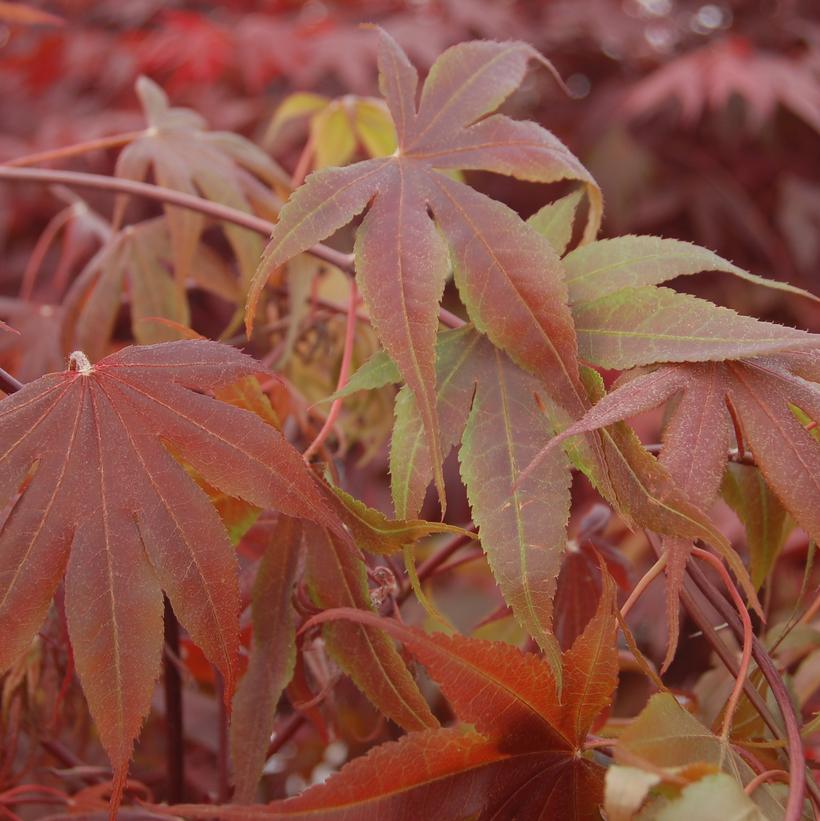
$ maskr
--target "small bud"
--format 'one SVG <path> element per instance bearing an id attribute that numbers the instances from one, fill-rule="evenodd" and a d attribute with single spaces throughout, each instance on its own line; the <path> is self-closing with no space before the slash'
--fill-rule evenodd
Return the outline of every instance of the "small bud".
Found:
<path id="1" fill-rule="evenodd" d="M 77 372 L 84 376 L 87 376 L 91 374 L 93 370 L 92 366 L 88 358 L 84 352 L 78 350 L 71 353 L 69 357 L 68 366 L 68 370 L 71 371 Z"/>

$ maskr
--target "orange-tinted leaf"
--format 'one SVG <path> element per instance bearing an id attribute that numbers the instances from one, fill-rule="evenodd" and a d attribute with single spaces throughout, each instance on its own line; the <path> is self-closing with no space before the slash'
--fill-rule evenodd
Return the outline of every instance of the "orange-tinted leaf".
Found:
<path id="1" fill-rule="evenodd" d="M 617 621 L 613 613 L 616 605 L 614 583 L 601 561 L 602 577 L 602 589 L 596 611 L 582 632 L 564 654 L 564 662 L 562 699 L 566 704 L 562 718 L 561 726 L 569 737 L 577 739 L 583 736 L 597 717 L 611 702 L 618 680 L 618 662 L 616 648 Z"/>
<path id="2" fill-rule="evenodd" d="M 227 698 L 233 692 L 238 646 L 238 590 L 234 555 L 219 517 L 202 492 L 163 446 L 165 442 L 209 483 L 234 496 L 342 530 L 299 455 L 276 430 L 251 414 L 217 401 L 203 393 L 260 370 L 256 361 L 226 346 L 201 340 L 125 349 L 91 366 L 84 354 L 73 353 L 71 370 L 42 377 L 0 403 L 0 497 L 5 501 L 18 491 L 31 467 L 36 469 L 0 532 L 0 669 L 6 669 L 23 653 L 44 618 L 60 578 L 66 571 L 66 609 L 76 665 L 95 722 L 122 786 L 134 738 L 146 714 L 159 667 L 162 638 L 162 590 L 166 592 L 182 624 L 225 678 Z"/>
<path id="3" fill-rule="evenodd" d="M 273 728 L 277 702 L 293 673 L 295 658 L 295 615 L 291 601 L 302 543 L 302 529 L 298 520 L 281 515 L 258 569 L 252 596 L 253 640 L 248 668 L 238 687 L 233 706 L 231 728 L 231 748 L 236 802 L 249 802 L 253 800 L 257 784 L 261 776 Z"/>
<path id="4" fill-rule="evenodd" d="M 380 629 L 360 625 L 340 623 L 327 626 L 324 631 L 325 640 L 331 654 L 367 697 L 388 717 L 404 728 L 417 730 L 437 726 L 437 722 L 406 666 L 390 640 Z M 323 528 L 309 526 L 305 531 L 306 579 L 315 602 L 322 608 L 353 607 L 371 610 L 373 606 L 368 588 L 364 562 L 355 547 Z"/>
<path id="5" fill-rule="evenodd" d="M 168 808 L 169 813 L 230 819 L 271 818 L 319 818 L 346 821 L 409 817 L 498 819 L 513 818 L 528 821 L 553 817 L 572 821 L 598 818 L 603 795 L 603 769 L 580 750 L 591 722 L 611 698 L 617 675 L 617 649 L 614 642 L 614 601 L 610 583 L 594 618 L 565 657 L 566 675 L 573 685 L 560 704 L 551 668 L 541 658 L 503 643 L 426 633 L 360 610 L 341 609 L 318 615 L 310 625 L 342 619 L 387 631 L 426 667 L 452 705 L 458 718 L 475 727 L 428 730 L 411 733 L 398 741 L 386 743 L 348 764 L 328 781 L 290 800 L 249 808 L 190 806 Z M 591 672 L 590 686 L 582 679 Z"/>

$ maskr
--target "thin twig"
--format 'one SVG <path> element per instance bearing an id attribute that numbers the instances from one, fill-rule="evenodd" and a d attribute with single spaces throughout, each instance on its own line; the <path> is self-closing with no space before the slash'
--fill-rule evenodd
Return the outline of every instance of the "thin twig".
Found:
<path id="1" fill-rule="evenodd" d="M 2 368 L 0 368 L 0 390 L 1 390 L 8 394 L 15 393 L 24 387 L 23 383 L 22 383 Z"/>
<path id="2" fill-rule="evenodd" d="M 355 339 L 356 317 L 356 309 L 358 298 L 358 294 L 355 281 L 351 281 L 343 353 L 336 391 L 341 391 L 347 383 L 350 373 Z M 341 411 L 343 401 L 340 397 L 333 401 L 327 417 L 320 431 L 304 453 L 302 458 L 307 462 L 319 450 L 332 430 Z"/>
<path id="3" fill-rule="evenodd" d="M 88 188 L 142 197 L 192 210 L 210 217 L 243 227 L 267 237 L 272 233 L 275 223 L 260 217 L 199 197 L 152 184 L 103 175 L 45 169 L 19 168 L 0 165 L 0 180 L 43 183 L 48 184 L 54 183 L 83 188 Z M 355 274 L 355 259 L 352 253 L 345 254 L 321 243 L 317 244 L 305 250 L 309 254 L 334 266 L 351 275 Z M 439 320 L 447 327 L 459 327 L 465 324 L 461 319 L 445 309 L 439 309 Z"/>
<path id="4" fill-rule="evenodd" d="M 781 713 L 786 732 L 787 747 L 790 761 L 789 792 L 784 821 L 798 821 L 801 817 L 806 787 L 816 796 L 820 791 L 811 778 L 806 779 L 806 764 L 799 724 L 790 696 L 780 674 L 762 643 L 753 634 L 752 641 L 752 654 L 771 691 Z M 710 603 L 738 637 L 742 637 L 743 629 L 738 616 L 732 607 L 709 580 L 698 566 L 690 562 L 687 572 Z M 775 735 L 779 736 L 779 730 L 775 730 Z"/>
<path id="5" fill-rule="evenodd" d="M 180 650 L 179 635 L 179 625 L 168 598 L 164 596 L 164 635 L 165 651 L 163 655 L 163 679 L 166 713 L 166 739 L 167 743 L 166 758 L 168 799 L 170 803 L 181 803 L 184 799 L 184 735 L 182 701 L 182 685 L 181 676 L 176 661 L 179 657 Z"/>
<path id="6" fill-rule="evenodd" d="M 751 660 L 753 630 L 750 616 L 744 603 L 725 567 L 719 559 L 710 553 L 699 548 L 693 548 L 692 555 L 708 562 L 717 571 L 733 600 L 743 626 L 743 635 L 742 654 L 735 685 L 725 708 L 724 719 L 721 736 L 725 743 L 729 741 L 734 716 L 743 690 L 743 686 L 748 674 Z"/>
<path id="7" fill-rule="evenodd" d="M 129 132 L 109 136 L 71 145 L 30 154 L 0 163 L 0 166 L 9 167 L 24 167 L 76 156 L 94 151 L 120 147 L 146 135 L 145 129 L 139 131 Z"/>

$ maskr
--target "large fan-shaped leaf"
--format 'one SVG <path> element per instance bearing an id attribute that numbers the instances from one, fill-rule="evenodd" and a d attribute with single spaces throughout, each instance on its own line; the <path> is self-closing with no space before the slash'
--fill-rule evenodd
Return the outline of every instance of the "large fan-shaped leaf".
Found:
<path id="1" fill-rule="evenodd" d="M 591 723 L 610 702 L 617 680 L 617 652 L 615 644 L 614 585 L 607 579 L 595 616 L 564 657 L 566 679 L 573 682 L 560 704 L 550 667 L 535 655 L 524 654 L 507 644 L 429 634 L 355 610 L 329 611 L 313 621 L 343 618 L 389 631 L 425 666 L 451 703 L 457 718 L 476 727 L 421 731 L 383 745 L 351 763 L 326 782 L 293 799 L 255 807 L 179 807 L 168 810 L 193 817 L 217 817 L 225 819 L 276 818 L 319 818 L 335 821 L 368 821 L 387 818 L 431 817 L 491 819 L 512 818 L 527 821 L 552 817 L 572 821 L 598 818 L 603 794 L 603 769 L 581 750 Z"/>
<path id="2" fill-rule="evenodd" d="M 66 609 L 76 665 L 94 719 L 116 771 L 118 789 L 122 788 L 134 739 L 147 712 L 159 668 L 162 639 L 162 590 L 166 592 L 182 624 L 225 678 L 228 698 L 233 691 L 238 647 L 238 593 L 234 555 L 224 528 L 208 499 L 164 445 L 214 487 L 261 507 L 271 507 L 345 533 L 296 450 L 273 428 L 254 415 L 202 394 L 260 370 L 257 362 L 231 348 L 202 340 L 125 349 L 91 366 L 84 354 L 72 354 L 72 368 L 34 381 L 0 404 L 0 498 L 7 502 L 31 475 L 0 534 L 0 669 L 6 670 L 26 649 L 43 620 L 59 581 L 66 572 Z"/>

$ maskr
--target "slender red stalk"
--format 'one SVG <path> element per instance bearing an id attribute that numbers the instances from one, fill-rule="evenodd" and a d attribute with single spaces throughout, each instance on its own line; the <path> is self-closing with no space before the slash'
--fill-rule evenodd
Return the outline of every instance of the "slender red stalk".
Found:
<path id="1" fill-rule="evenodd" d="M 51 219 L 35 244 L 24 271 L 19 292 L 19 299 L 28 301 L 32 294 L 35 280 L 47 252 L 61 230 L 76 214 L 75 206 L 69 206 L 58 213 Z"/>
<path id="2" fill-rule="evenodd" d="M 788 772 L 781 769 L 769 769 L 757 775 L 743 788 L 747 795 L 752 795 L 759 786 L 769 781 L 778 781 L 784 783 L 788 783 L 789 777 Z"/>
<path id="3" fill-rule="evenodd" d="M 692 551 L 693 555 L 709 563 L 719 574 L 726 588 L 733 600 L 743 626 L 743 643 L 741 659 L 735 684 L 725 710 L 721 736 L 725 741 L 729 740 L 734 715 L 742 693 L 744 683 L 747 677 L 752 655 L 753 628 L 749 613 L 739 593 L 723 563 L 715 556 L 700 548 L 695 547 Z"/>
<path id="4" fill-rule="evenodd" d="M 343 354 L 337 385 L 337 392 L 344 388 L 350 375 L 355 337 L 356 319 L 356 308 L 358 300 L 358 295 L 355 281 L 351 281 Z M 332 430 L 341 411 L 343 399 L 336 399 L 332 404 L 326 420 L 320 431 L 304 453 L 303 457 L 307 463 L 322 445 Z"/>
<path id="5" fill-rule="evenodd" d="M 6 161 L 0 165 L 8 167 L 25 167 L 76 156 L 95 151 L 121 147 L 145 135 L 147 130 L 128 132 L 87 141 L 64 147 L 34 153 Z"/>
<path id="6" fill-rule="evenodd" d="M 627 600 L 621 608 L 621 615 L 624 619 L 640 597 L 652 582 L 663 572 L 668 560 L 668 552 L 664 552 L 634 587 Z"/>

